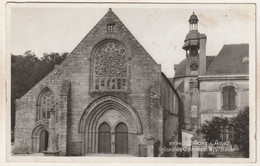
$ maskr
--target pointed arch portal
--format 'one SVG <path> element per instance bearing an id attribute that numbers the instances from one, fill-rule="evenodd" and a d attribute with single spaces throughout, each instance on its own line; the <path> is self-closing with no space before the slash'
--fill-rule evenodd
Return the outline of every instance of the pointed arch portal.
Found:
<path id="1" fill-rule="evenodd" d="M 79 125 L 79 133 L 82 133 L 83 154 L 92 153 L 100 153 L 102 152 L 109 153 L 109 147 L 107 151 L 108 144 L 111 143 L 111 153 L 117 153 L 124 154 L 128 153 L 132 154 L 136 153 L 137 149 L 131 148 L 137 145 L 128 144 L 131 136 L 131 140 L 137 139 L 136 135 L 142 134 L 142 128 L 140 120 L 137 114 L 132 107 L 122 100 L 112 96 L 107 96 L 98 99 L 91 103 L 84 112 L 81 118 Z M 102 143 L 103 140 L 107 143 Z M 135 142 L 134 140 L 130 143 Z M 110 132 L 108 131 L 110 128 Z M 108 140 L 111 139 L 111 141 Z"/>
<path id="2" fill-rule="evenodd" d="M 48 146 L 49 138 L 49 133 L 48 126 L 45 124 L 40 124 L 36 126 L 32 132 L 32 153 L 42 152 L 47 150 Z"/>

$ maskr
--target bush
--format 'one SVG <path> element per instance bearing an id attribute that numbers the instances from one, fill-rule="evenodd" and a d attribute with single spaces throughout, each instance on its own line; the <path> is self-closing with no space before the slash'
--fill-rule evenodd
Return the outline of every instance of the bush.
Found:
<path id="1" fill-rule="evenodd" d="M 208 143 L 213 143 L 216 141 L 226 141 L 221 139 L 221 132 L 220 128 L 227 125 L 235 127 L 234 128 L 234 138 L 233 142 L 230 142 L 234 145 L 236 145 L 239 147 L 239 151 L 244 154 L 244 157 L 249 157 L 249 107 L 247 106 L 240 110 L 237 116 L 231 119 L 224 118 L 220 117 L 214 117 L 211 121 L 207 121 L 203 124 L 202 125 L 201 129 L 196 132 L 204 134 L 204 137 Z"/>

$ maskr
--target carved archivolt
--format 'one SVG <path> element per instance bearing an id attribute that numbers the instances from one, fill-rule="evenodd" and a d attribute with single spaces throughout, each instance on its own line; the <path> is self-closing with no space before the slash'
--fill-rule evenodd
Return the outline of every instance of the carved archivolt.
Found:
<path id="1" fill-rule="evenodd" d="M 83 152 L 84 153 L 97 153 L 98 128 L 100 124 L 99 125 L 99 120 L 107 111 L 111 110 L 115 110 L 124 118 L 117 121 L 114 123 L 116 124 L 122 122 L 126 124 L 128 128 L 128 134 L 133 135 L 138 135 L 143 133 L 141 122 L 138 115 L 134 109 L 128 104 L 122 100 L 118 98 L 111 96 L 106 96 L 98 99 L 92 102 L 86 109 L 82 115 L 82 116 L 79 123 L 78 133 L 82 133 L 82 141 L 84 145 Z M 109 122 L 105 121 L 105 122 L 109 124 Z M 112 126 L 113 129 L 116 126 Z"/>
<path id="2" fill-rule="evenodd" d="M 32 139 L 32 153 L 34 153 L 38 152 L 40 144 L 40 133 L 44 130 L 48 132 L 49 134 L 49 129 L 47 125 L 43 123 L 38 124 L 34 129 L 33 129 L 31 137 Z"/>

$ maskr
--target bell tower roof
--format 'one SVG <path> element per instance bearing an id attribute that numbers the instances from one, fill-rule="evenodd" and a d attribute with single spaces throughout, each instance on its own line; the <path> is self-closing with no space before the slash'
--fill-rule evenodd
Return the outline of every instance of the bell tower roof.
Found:
<path id="1" fill-rule="evenodd" d="M 184 44 L 182 48 L 185 50 L 189 50 L 191 47 L 195 47 L 199 48 L 200 33 L 198 31 L 198 20 L 199 22 L 197 15 L 193 14 L 195 13 L 193 12 L 189 19 L 189 26 L 190 26 L 188 34 L 187 33 L 186 37 L 184 41 Z"/>
<path id="2" fill-rule="evenodd" d="M 195 22 L 195 24 L 199 21 L 197 15 L 194 14 L 194 11 L 192 15 L 191 15 L 189 20 L 190 24 L 194 24 Z"/>

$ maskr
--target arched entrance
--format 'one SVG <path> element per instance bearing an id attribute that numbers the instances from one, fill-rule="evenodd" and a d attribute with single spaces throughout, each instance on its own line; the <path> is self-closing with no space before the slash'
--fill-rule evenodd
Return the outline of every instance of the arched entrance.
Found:
<path id="1" fill-rule="evenodd" d="M 36 153 L 45 151 L 46 149 L 47 151 L 48 145 L 49 135 L 48 126 L 45 124 L 40 124 L 38 125 L 33 129 L 32 134 L 32 153 Z"/>
<path id="2" fill-rule="evenodd" d="M 110 126 L 106 123 L 105 122 L 103 123 L 99 126 L 98 135 L 98 153 L 111 153 L 111 130 Z"/>
<path id="3" fill-rule="evenodd" d="M 40 139 L 39 148 L 39 152 L 42 152 L 47 150 L 48 146 L 49 133 L 45 130 L 42 130 L 40 133 Z"/>
<path id="4" fill-rule="evenodd" d="M 79 133 L 82 133 L 82 142 L 83 146 L 82 153 L 85 154 L 93 153 L 108 152 L 102 148 L 109 145 L 101 145 L 103 140 L 104 139 L 108 140 L 110 138 L 111 149 L 110 153 L 124 153 L 138 155 L 138 145 L 134 143 L 137 141 L 137 135 L 142 134 L 142 128 L 140 120 L 137 114 L 133 108 L 124 101 L 115 97 L 111 96 L 106 96 L 98 99 L 92 102 L 87 108 L 84 112 L 79 123 Z M 109 127 L 105 130 L 101 129 L 102 125 L 105 121 L 110 128 L 111 136 L 107 138 Z M 100 135 L 107 135 L 105 137 L 101 138 Z M 120 139 L 125 138 L 122 140 Z"/>
<path id="5" fill-rule="evenodd" d="M 115 153 L 120 154 L 127 154 L 128 152 L 128 129 L 126 125 L 127 124 L 121 123 L 120 123 L 116 126 L 115 131 Z"/>

